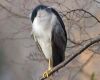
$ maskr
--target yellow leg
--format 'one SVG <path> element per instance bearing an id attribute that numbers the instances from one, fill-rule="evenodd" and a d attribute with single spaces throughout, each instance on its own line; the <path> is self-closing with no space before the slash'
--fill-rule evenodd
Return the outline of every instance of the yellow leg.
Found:
<path id="1" fill-rule="evenodd" d="M 48 70 L 43 73 L 43 77 L 48 77 L 50 72 L 52 71 L 52 66 L 51 68 L 52 63 L 51 59 L 49 59 Z"/>
<path id="2" fill-rule="evenodd" d="M 51 59 L 49 59 L 48 71 L 49 70 L 53 69 L 51 67 Z"/>

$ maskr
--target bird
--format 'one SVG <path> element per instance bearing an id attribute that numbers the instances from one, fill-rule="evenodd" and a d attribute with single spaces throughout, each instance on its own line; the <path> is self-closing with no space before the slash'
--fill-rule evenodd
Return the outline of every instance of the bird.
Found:
<path id="1" fill-rule="evenodd" d="M 48 74 L 53 70 L 51 69 L 58 65 L 65 60 L 65 53 L 67 42 L 67 35 L 64 23 L 58 12 L 53 8 L 49 6 L 45 5 L 41 5 L 41 4 L 37 6 L 32 10 L 31 14 L 30 19 L 32 23 L 32 27 L 31 36 L 33 36 L 34 41 L 36 42 L 39 49 L 43 53 L 45 57 L 48 62 L 48 70 L 47 70 L 43 73 L 43 77 L 48 77 Z"/>

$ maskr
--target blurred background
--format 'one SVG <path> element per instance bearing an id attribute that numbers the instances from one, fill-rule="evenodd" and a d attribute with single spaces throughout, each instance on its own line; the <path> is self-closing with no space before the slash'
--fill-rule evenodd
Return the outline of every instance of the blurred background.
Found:
<path id="1" fill-rule="evenodd" d="M 40 4 L 44 4 L 50 6 L 54 8 L 58 11 L 64 22 L 66 26 L 66 29 L 68 37 L 68 43 L 66 49 L 66 59 L 67 59 L 73 55 L 81 49 L 85 44 L 89 42 L 93 39 L 98 37 L 99 34 L 100 36 L 100 0 L 0 0 L 0 80 L 39 80 L 42 75 L 42 74 L 47 68 L 48 63 L 46 61 L 43 54 L 39 51 L 34 41 L 31 37 L 30 35 L 31 31 L 31 24 L 32 24 L 29 18 L 29 15 L 36 6 Z M 53 75 L 52 80 L 99 80 L 100 78 L 100 43 L 97 43 L 87 49 L 80 55 L 63 68 L 57 72 Z"/>

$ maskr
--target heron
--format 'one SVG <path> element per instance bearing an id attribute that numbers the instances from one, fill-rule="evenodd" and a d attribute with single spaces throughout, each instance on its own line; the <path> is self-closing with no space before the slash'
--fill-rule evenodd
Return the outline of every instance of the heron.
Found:
<path id="1" fill-rule="evenodd" d="M 31 37 L 32 35 L 34 39 L 37 44 L 37 45 L 41 51 L 44 55 L 45 57 L 48 62 L 48 70 L 47 70 L 43 73 L 43 77 L 48 77 L 48 75 L 52 70 L 52 68 L 58 65 L 65 60 L 65 53 L 67 41 L 67 35 L 64 23 L 58 12 L 53 8 L 49 6 L 43 5 L 39 5 L 37 6 L 33 9 L 33 10 L 31 14 L 31 18 L 32 26 Z"/>

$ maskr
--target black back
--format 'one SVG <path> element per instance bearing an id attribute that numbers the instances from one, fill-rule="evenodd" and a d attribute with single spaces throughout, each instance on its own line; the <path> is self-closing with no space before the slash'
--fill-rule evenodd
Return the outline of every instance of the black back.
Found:
<path id="1" fill-rule="evenodd" d="M 52 11 L 56 16 L 59 22 L 60 23 L 58 23 L 53 27 L 52 32 L 52 49 L 53 63 L 53 67 L 57 65 L 63 61 L 64 61 L 65 57 L 65 53 L 67 41 L 67 36 L 65 28 L 65 26 L 62 19 L 61 18 L 59 14 L 55 9 L 51 8 Z"/>
<path id="2" fill-rule="evenodd" d="M 59 22 L 60 23 L 55 23 L 57 24 L 53 27 L 52 32 L 52 48 L 53 62 L 53 67 L 59 64 L 63 61 L 64 61 L 65 57 L 65 53 L 67 41 L 67 36 L 64 23 L 63 22 L 61 18 L 57 12 L 57 10 L 56 12 L 53 8 L 52 10 L 57 17 L 57 18 Z"/>

